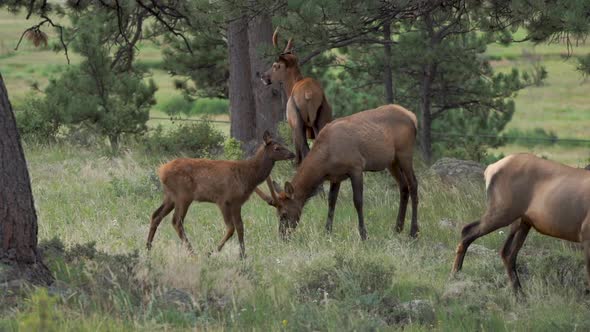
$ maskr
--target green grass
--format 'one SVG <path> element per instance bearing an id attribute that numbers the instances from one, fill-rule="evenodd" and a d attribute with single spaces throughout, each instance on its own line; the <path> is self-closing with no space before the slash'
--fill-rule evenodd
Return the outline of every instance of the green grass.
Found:
<path id="1" fill-rule="evenodd" d="M 31 292 L 27 300 L 8 310 L 0 311 L 0 330 L 13 330 L 17 326 L 32 329 L 42 315 L 58 330 L 98 329 L 103 330 L 181 330 L 186 329 L 235 330 L 393 330 L 403 328 L 413 331 L 500 330 L 586 330 L 590 328 L 590 299 L 580 294 L 586 286 L 582 255 L 563 242 L 533 233 L 523 248 L 519 261 L 527 299 L 521 302 L 512 296 L 501 260 L 496 253 L 504 241 L 506 229 L 497 231 L 475 242 L 490 249 L 489 253 L 468 253 L 463 271 L 457 280 L 473 283 L 473 288 L 458 298 L 444 298 L 445 289 L 458 281 L 448 278 L 461 225 L 479 218 L 484 209 L 485 195 L 481 185 L 447 186 L 423 169 L 419 169 L 420 193 L 419 222 L 422 230 L 417 242 L 407 237 L 408 226 L 401 235 L 392 231 L 399 198 L 393 179 L 387 173 L 370 173 L 365 178 L 365 213 L 369 240 L 360 242 L 349 182 L 343 184 L 336 211 L 333 235 L 325 236 L 323 227 L 327 210 L 325 199 L 314 197 L 305 207 L 301 222 L 291 241 L 284 242 L 279 239 L 277 217 L 273 209 L 254 196 L 243 207 L 247 260 L 239 261 L 237 239 L 230 240 L 222 252 L 207 256 L 223 235 L 225 227 L 220 213 L 213 204 L 193 203 L 185 221 L 187 234 L 197 253 L 191 258 L 183 248 L 167 217 L 158 229 L 151 254 L 144 250 L 151 212 L 161 203 L 161 193 L 154 174 L 163 157 L 142 155 L 132 150 L 118 158 L 110 159 L 96 152 L 67 146 L 41 147 L 27 144 L 26 151 L 39 219 L 39 239 L 47 249 L 47 241 L 57 237 L 66 246 L 65 254 L 46 250 L 45 258 L 60 284 L 70 287 L 70 292 L 61 296 L 47 296 L 40 290 Z M 399 310 L 399 303 L 418 299 L 432 301 L 434 309 L 434 320 L 421 320 L 421 316 L 406 318 Z M 162 301 L 162 293 L 178 288 L 193 299 L 194 307 L 187 309 Z M 273 175 L 279 182 L 289 179 L 294 172 L 289 163 L 283 162 L 276 165 Z M 443 217 L 457 222 L 457 226 L 449 228 L 438 224 Z M 97 252 L 87 245 L 94 241 Z"/>

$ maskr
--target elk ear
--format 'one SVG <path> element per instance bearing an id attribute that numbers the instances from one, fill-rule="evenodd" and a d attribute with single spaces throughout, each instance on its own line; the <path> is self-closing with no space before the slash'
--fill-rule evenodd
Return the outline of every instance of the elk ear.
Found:
<path id="1" fill-rule="evenodd" d="M 277 182 L 273 180 L 272 183 L 273 187 L 275 192 L 279 192 L 279 193 L 283 191 L 279 184 L 278 182 L 277 184 Z"/>
<path id="2" fill-rule="evenodd" d="M 263 140 L 266 145 L 270 144 L 272 141 L 272 136 L 268 130 L 266 130 L 263 135 Z"/>
<path id="3" fill-rule="evenodd" d="M 294 189 L 291 183 L 287 181 L 285 184 L 284 189 L 285 187 L 285 193 L 288 198 L 293 198 L 294 193 Z"/>

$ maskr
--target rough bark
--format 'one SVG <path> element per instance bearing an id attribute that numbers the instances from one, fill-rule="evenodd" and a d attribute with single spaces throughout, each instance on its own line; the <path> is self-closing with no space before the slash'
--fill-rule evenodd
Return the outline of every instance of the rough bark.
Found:
<path id="1" fill-rule="evenodd" d="M 252 89 L 255 101 L 256 117 L 256 138 L 260 139 L 266 129 L 274 135 L 277 133 L 277 125 L 284 113 L 284 109 L 282 104 L 281 89 L 279 83 L 274 83 L 270 86 L 264 86 L 259 75 L 270 68 L 272 59 L 265 56 L 264 51 L 269 49 L 272 44 L 272 24 L 270 16 L 266 13 L 258 15 L 249 22 L 248 31 L 249 49 L 250 65 L 251 71 Z"/>
<path id="2" fill-rule="evenodd" d="M 37 218 L 32 193 L 30 179 L 14 116 L 3 79 L 0 73 L 0 262 L 11 267 L 8 273 L 1 268 L 0 283 L 10 280 L 23 278 L 33 282 L 46 284 L 51 282 L 51 275 L 43 263 L 37 249 Z"/>
<path id="3" fill-rule="evenodd" d="M 252 92 L 252 85 L 249 55 L 248 38 L 248 19 L 244 16 L 229 23 L 228 28 L 228 43 L 230 68 L 229 87 L 230 111 L 230 132 L 231 136 L 246 144 L 255 139 L 256 131 L 256 117 L 254 96 Z"/>
<path id="4" fill-rule="evenodd" d="M 385 99 L 386 103 L 390 104 L 394 102 L 393 80 L 391 59 L 392 55 L 391 38 L 391 22 L 385 22 L 383 26 L 383 38 L 385 42 L 384 47 L 384 56 L 383 75 L 383 79 Z"/>

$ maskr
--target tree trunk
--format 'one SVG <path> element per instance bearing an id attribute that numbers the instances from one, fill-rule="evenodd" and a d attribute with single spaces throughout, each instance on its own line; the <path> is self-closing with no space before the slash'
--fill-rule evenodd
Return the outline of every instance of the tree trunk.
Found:
<path id="1" fill-rule="evenodd" d="M 272 24 L 270 16 L 267 13 L 259 14 L 250 21 L 248 28 L 249 52 L 251 73 L 252 89 L 255 101 L 256 117 L 256 139 L 260 140 L 265 130 L 267 130 L 276 136 L 277 131 L 277 124 L 281 120 L 281 116 L 284 112 L 281 95 L 281 88 L 278 83 L 274 83 L 270 86 L 263 85 L 259 75 L 269 69 L 272 63 L 264 53 L 269 50 L 272 45 Z"/>
<path id="2" fill-rule="evenodd" d="M 435 67 L 432 63 L 428 63 L 424 68 L 421 90 L 420 113 L 421 117 L 420 122 L 420 135 L 423 158 L 426 163 L 430 164 L 432 160 L 431 121 L 432 123 L 431 109 L 431 90 L 434 74 Z"/>
<path id="3" fill-rule="evenodd" d="M 37 249 L 37 218 L 35 210 L 28 170 L 14 116 L 3 79 L 0 73 L 0 262 L 15 267 L 15 272 L 8 275 L 2 274 L 0 283 L 9 279 L 24 278 L 37 283 L 47 284 L 51 282 L 51 274 L 43 263 Z"/>
<path id="4" fill-rule="evenodd" d="M 385 100 L 386 104 L 390 104 L 394 102 L 393 80 L 392 73 L 392 68 L 391 59 L 392 55 L 391 38 L 391 21 L 386 21 L 383 26 L 383 38 L 385 42 L 384 47 L 384 60 L 383 77 Z"/>
<path id="5" fill-rule="evenodd" d="M 230 116 L 230 132 L 231 136 L 246 144 L 250 143 L 255 138 L 256 132 L 256 117 L 254 97 L 252 91 L 252 84 L 250 66 L 248 42 L 248 22 L 246 16 L 243 16 L 229 23 L 228 28 L 229 69 L 230 73 L 229 82 Z"/>

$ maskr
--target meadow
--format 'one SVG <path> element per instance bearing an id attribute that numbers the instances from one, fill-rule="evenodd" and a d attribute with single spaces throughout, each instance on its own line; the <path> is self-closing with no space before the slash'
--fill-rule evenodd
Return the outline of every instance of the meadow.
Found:
<path id="1" fill-rule="evenodd" d="M 107 158 L 96 152 L 62 145 L 51 149 L 28 144 L 26 148 L 39 220 L 39 237 L 46 262 L 55 274 L 56 284 L 48 289 L 31 290 L 28 300 L 14 305 L 4 303 L 0 317 L 0 330 L 48 328 L 55 331 L 102 330 L 286 330 L 436 330 L 449 331 L 464 330 L 525 331 L 586 330 L 590 328 L 590 297 L 583 295 L 586 280 L 582 254 L 578 247 L 532 233 L 520 254 L 519 268 L 527 297 L 518 298 L 513 295 L 497 252 L 506 237 L 502 229 L 477 241 L 467 256 L 463 272 L 451 279 L 449 274 L 461 226 L 479 217 L 484 209 L 485 195 L 481 183 L 469 183 L 453 186 L 443 183 L 426 168 L 419 166 L 420 194 L 419 222 L 422 230 L 417 241 L 408 236 L 408 226 L 401 235 L 392 231 L 400 194 L 387 173 L 370 173 L 365 180 L 365 211 L 369 240 L 360 242 L 349 182 L 344 183 L 336 210 L 333 235 L 326 235 L 323 228 L 327 211 L 325 199 L 316 196 L 305 207 L 301 222 L 290 242 L 279 240 L 277 213 L 259 198 L 253 197 L 243 208 L 247 258 L 239 261 L 237 240 L 232 238 L 221 253 L 209 254 L 225 231 L 221 215 L 215 206 L 207 203 L 193 204 L 185 221 L 185 228 L 197 254 L 189 257 L 167 219 L 161 224 L 150 253 L 144 249 L 151 212 L 160 204 L 161 192 L 154 170 L 165 159 L 131 152 L 115 158 Z M 274 176 L 279 182 L 289 179 L 294 170 L 288 161 L 275 166 Z"/>
<path id="2" fill-rule="evenodd" d="M 109 156 L 101 150 L 60 144 L 48 147 L 24 142 L 39 221 L 39 240 L 45 261 L 57 279 L 52 287 L 27 289 L 23 298 L 4 297 L 0 305 L 0 331 L 22 331 L 243 330 L 274 331 L 324 330 L 337 331 L 393 330 L 424 331 L 561 331 L 590 330 L 590 297 L 583 292 L 587 287 L 583 256 L 578 246 L 532 232 L 519 255 L 519 269 L 526 296 L 514 297 L 498 252 L 508 234 L 504 228 L 478 240 L 468 251 L 463 271 L 451 279 L 450 271 L 462 225 L 479 218 L 485 209 L 485 194 L 482 183 L 446 184 L 418 162 L 420 237 L 415 241 L 408 236 L 409 212 L 404 232 L 397 235 L 393 230 L 399 198 L 397 187 L 388 172 L 370 173 L 365 176 L 365 212 L 368 240 L 360 241 L 349 181 L 342 184 L 332 235 L 323 232 L 327 209 L 326 199 L 318 195 L 309 201 L 293 238 L 285 242 L 278 237 L 278 220 L 274 209 L 255 196 L 243 206 L 247 259 L 239 260 L 237 238 L 228 242 L 222 252 L 209 255 L 226 230 L 220 213 L 213 204 L 193 203 L 185 220 L 185 230 L 197 254 L 191 257 L 181 244 L 167 217 L 160 226 L 151 253 L 145 250 L 150 214 L 160 205 L 162 194 L 156 171 L 159 165 L 173 157 L 143 153 L 132 145 L 119 156 Z M 563 45 L 542 45 L 534 49 L 545 56 L 543 62 L 550 74 L 544 86 L 527 88 L 516 97 L 517 111 L 508 128 L 528 129 L 538 127 L 554 131 L 559 137 L 590 138 L 590 95 L 573 62 L 562 59 Z M 24 44 L 17 53 L 11 49 L 28 22 L 4 13 L 0 14 L 0 69 L 16 109 L 37 81 L 41 87 L 67 64 L 64 56 L 47 50 L 36 50 Z M 536 152 L 576 166 L 589 162 L 589 148 L 554 145 L 531 148 Z M 488 53 L 496 58 L 494 65 L 501 70 L 515 64 L 522 68 L 530 64 L 521 58 L 523 48 L 532 46 L 524 43 L 508 47 L 492 46 Z M 177 94 L 167 73 L 154 68 L 153 76 L 160 88 L 156 95 L 159 105 Z M 295 168 L 288 162 L 277 163 L 272 176 L 281 183 L 291 178 Z M 160 62 L 159 49 L 143 44 L 138 58 L 147 64 Z M 521 151 L 526 148 L 513 145 L 501 148 L 498 152 Z M 151 120 L 150 125 L 171 124 L 163 120 Z M 575 52 L 590 52 L 590 47 L 584 45 Z M 151 115 L 163 116 L 157 105 Z"/>

